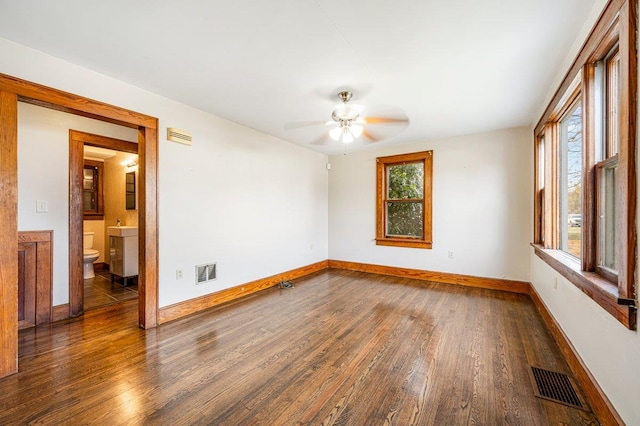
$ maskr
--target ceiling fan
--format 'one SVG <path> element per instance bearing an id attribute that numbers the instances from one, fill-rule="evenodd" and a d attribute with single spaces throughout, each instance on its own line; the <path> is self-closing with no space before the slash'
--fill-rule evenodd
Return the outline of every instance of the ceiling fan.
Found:
<path id="1" fill-rule="evenodd" d="M 331 140 L 337 141 L 347 144 L 362 136 L 372 142 L 376 142 L 382 139 L 375 136 L 364 126 L 383 124 L 397 124 L 405 126 L 409 124 L 409 119 L 403 114 L 399 114 L 395 117 L 369 116 L 362 115 L 365 106 L 349 103 L 353 95 L 352 91 L 340 91 L 338 96 L 342 103 L 335 108 L 331 114 L 331 120 L 324 122 L 307 122 L 287 127 L 303 127 L 311 125 L 324 124 L 333 128 L 327 133 Z M 315 144 L 323 144 L 327 143 L 327 134 L 323 134 L 322 136 L 312 143 Z"/>

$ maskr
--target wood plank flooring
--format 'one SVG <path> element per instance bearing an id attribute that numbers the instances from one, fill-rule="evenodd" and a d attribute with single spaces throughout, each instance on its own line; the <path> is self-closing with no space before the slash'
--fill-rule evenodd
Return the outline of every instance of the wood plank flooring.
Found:
<path id="1" fill-rule="evenodd" d="M 102 271 L 97 271 L 94 278 L 84 279 L 84 311 L 90 310 L 129 300 L 137 300 L 138 294 L 137 279 L 129 279 L 126 288 L 123 283 L 123 279 L 117 277 L 112 284 L 110 272 Z"/>
<path id="2" fill-rule="evenodd" d="M 529 364 L 569 374 L 568 367 L 527 296 L 502 292 L 338 270 L 330 270 L 296 281 L 294 289 L 269 289 L 235 302 L 146 331 L 137 328 L 136 301 L 128 302 L 89 312 L 82 318 L 21 331 L 19 345 L 19 373 L 0 380 L 0 424 L 103 424 L 318 425 L 565 425 L 598 424 L 594 414 L 534 397 L 528 374 Z"/>

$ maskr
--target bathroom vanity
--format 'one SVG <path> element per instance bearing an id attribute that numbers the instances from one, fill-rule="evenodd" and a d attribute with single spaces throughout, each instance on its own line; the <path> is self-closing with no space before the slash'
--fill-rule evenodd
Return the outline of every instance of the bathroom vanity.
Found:
<path id="1" fill-rule="evenodd" d="M 107 232 L 109 239 L 109 271 L 112 275 L 112 283 L 115 275 L 123 278 L 124 286 L 127 286 L 127 279 L 138 275 L 138 226 L 112 226 L 107 228 Z"/>

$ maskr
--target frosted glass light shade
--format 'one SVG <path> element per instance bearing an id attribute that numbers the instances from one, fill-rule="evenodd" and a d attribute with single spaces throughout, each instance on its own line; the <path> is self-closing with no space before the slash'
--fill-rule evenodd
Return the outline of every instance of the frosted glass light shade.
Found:
<path id="1" fill-rule="evenodd" d="M 329 134 L 331 138 L 332 139 L 336 141 L 340 140 L 340 138 L 343 133 L 343 131 L 341 127 L 334 127 L 334 128 L 330 130 Z"/>
<path id="2" fill-rule="evenodd" d="M 363 126 L 362 126 L 358 124 L 352 124 L 350 127 L 351 134 L 352 134 L 354 138 L 357 138 L 361 136 L 363 131 Z"/>

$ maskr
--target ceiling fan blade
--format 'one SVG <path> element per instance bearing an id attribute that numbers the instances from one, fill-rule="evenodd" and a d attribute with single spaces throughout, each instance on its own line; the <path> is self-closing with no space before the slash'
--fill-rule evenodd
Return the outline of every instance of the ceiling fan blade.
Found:
<path id="1" fill-rule="evenodd" d="M 327 120 L 322 120 L 324 121 L 308 121 L 298 122 L 288 123 L 283 126 L 287 130 L 302 128 L 306 127 L 310 127 L 319 125 L 323 125 L 327 124 Z"/>
<path id="2" fill-rule="evenodd" d="M 331 140 L 326 132 L 324 134 L 320 136 L 314 140 L 309 144 L 313 145 L 328 145 L 331 141 Z"/>
<path id="3" fill-rule="evenodd" d="M 378 142 L 380 139 L 374 136 L 369 132 L 365 129 L 364 129 L 362 133 L 362 136 L 367 139 L 369 139 L 370 142 Z"/>
<path id="4" fill-rule="evenodd" d="M 409 119 L 405 117 L 404 118 L 382 117 L 377 117 L 373 116 L 375 117 L 364 117 L 364 121 L 365 120 L 367 124 L 393 124 L 408 123 Z"/>

